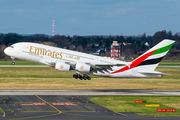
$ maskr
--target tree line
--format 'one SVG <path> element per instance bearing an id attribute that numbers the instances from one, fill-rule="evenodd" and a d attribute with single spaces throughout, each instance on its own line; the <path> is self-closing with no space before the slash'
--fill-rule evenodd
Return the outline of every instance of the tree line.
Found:
<path id="1" fill-rule="evenodd" d="M 110 56 L 110 49 L 108 49 L 112 43 L 114 41 L 118 41 L 118 43 L 122 43 L 124 42 L 131 43 L 131 45 L 125 46 L 124 47 L 124 55 L 128 57 L 130 56 L 135 57 L 137 57 L 141 51 L 144 51 L 150 48 L 164 39 L 171 39 L 176 41 L 176 42 L 173 47 L 175 49 L 180 49 L 180 32 L 174 34 L 173 35 L 171 31 L 167 31 L 163 30 L 164 31 L 160 31 L 156 32 L 153 36 L 148 36 L 144 33 L 141 35 L 134 36 L 112 35 L 107 36 L 103 35 L 82 36 L 76 36 L 78 35 L 73 36 L 57 35 L 51 37 L 51 36 L 46 35 L 42 34 L 28 35 L 22 35 L 14 33 L 0 34 L 0 59 L 8 59 L 8 58 L 4 53 L 3 51 L 6 47 L 18 42 L 31 42 L 42 43 L 47 45 L 56 46 L 62 48 L 78 51 L 87 53 L 91 53 L 95 52 L 98 48 L 102 47 L 107 48 L 106 51 L 102 51 L 101 54 L 102 55 L 106 56 Z M 178 60 L 180 56 L 176 54 L 176 55 L 171 54 L 170 57 L 176 57 Z M 144 45 L 147 41 L 149 45 L 149 46 Z"/>

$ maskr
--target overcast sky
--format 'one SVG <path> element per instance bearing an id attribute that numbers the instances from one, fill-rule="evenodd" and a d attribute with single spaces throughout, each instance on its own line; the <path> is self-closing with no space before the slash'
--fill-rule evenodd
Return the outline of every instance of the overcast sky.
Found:
<path id="1" fill-rule="evenodd" d="M 11 32 L 21 34 L 45 34 L 52 35 L 52 20 L 55 19 L 55 34 L 64 35 L 111 35 L 140 35 L 144 33 L 147 35 L 152 35 L 156 32 L 161 30 L 172 31 L 173 33 L 180 32 L 180 0 L 0 0 L 0 33 L 7 33 Z"/>

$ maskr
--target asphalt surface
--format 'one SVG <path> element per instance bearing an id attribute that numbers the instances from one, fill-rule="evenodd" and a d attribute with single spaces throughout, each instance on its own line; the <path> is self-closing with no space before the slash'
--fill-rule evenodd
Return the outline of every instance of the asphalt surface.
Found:
<path id="1" fill-rule="evenodd" d="M 107 96 L 108 95 L 114 96 L 115 95 L 158 95 L 173 95 L 180 96 L 180 90 L 0 90 L 0 95 L 36 95 L 34 94 L 43 95 L 86 95 L 99 96 L 103 95 Z"/>
<path id="2" fill-rule="evenodd" d="M 36 119 L 40 119 L 44 120 L 45 119 L 49 120 L 70 119 L 85 120 L 83 119 L 89 120 L 93 119 L 114 120 L 119 120 L 123 119 L 128 120 L 159 120 L 180 119 L 180 117 L 164 117 L 146 116 L 142 116 L 136 115 L 133 113 L 116 113 L 108 109 L 96 104 L 92 102 L 87 99 L 88 97 L 101 96 L 99 95 L 89 95 L 87 90 L 87 95 L 77 95 L 74 93 L 80 93 L 84 91 L 77 91 L 73 92 L 73 90 L 69 90 L 49 91 L 48 95 L 41 95 L 41 93 L 46 94 L 48 93 L 46 90 L 44 92 L 43 90 L 39 91 L 29 91 L 32 93 L 37 93 L 33 95 L 28 95 L 28 90 L 24 91 L 20 90 L 12 90 L 10 91 L 16 95 L 6 95 L 3 93 L 9 92 L 11 92 L 6 90 L 2 91 L 1 89 L 0 94 L 1 92 L 0 99 L 0 107 L 4 110 L 5 114 L 5 117 L 3 117 L 3 114 L 0 114 L 0 120 L 18 120 L 25 119 L 29 120 Z M 73 95 L 53 95 L 53 92 L 57 92 L 65 94 L 66 94 L 67 92 L 75 94 Z M 132 91 L 134 90 L 130 91 L 123 90 L 123 92 L 129 93 L 134 92 Z M 110 90 L 108 91 L 113 93 L 114 92 L 120 92 L 119 90 L 115 91 Z M 103 90 L 101 92 L 105 92 L 105 93 L 109 90 Z M 101 91 L 100 90 L 98 91 L 93 91 L 94 93 L 99 92 Z M 178 91 L 171 91 L 172 94 L 174 92 L 180 92 Z M 155 92 L 159 92 L 160 94 L 160 91 L 153 91 Z M 27 92 L 27 95 L 23 94 Z M 166 91 L 166 92 L 170 92 L 170 91 Z M 138 92 L 140 91 L 135 91 Z"/>

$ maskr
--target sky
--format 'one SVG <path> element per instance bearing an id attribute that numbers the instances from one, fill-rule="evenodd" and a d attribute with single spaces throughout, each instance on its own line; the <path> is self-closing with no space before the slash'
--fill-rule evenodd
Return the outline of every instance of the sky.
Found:
<path id="1" fill-rule="evenodd" d="M 30 34 L 43 34 L 52 35 L 52 21 L 55 20 L 55 34 L 70 36 L 77 35 L 83 36 L 88 35 L 129 35 L 127 36 L 136 35 L 142 35 L 144 32 L 147 35 L 154 35 L 154 33 L 161 30 L 172 31 L 173 34 L 180 31 L 180 0 L 0 0 L 0 33 L 7 33 Z"/>

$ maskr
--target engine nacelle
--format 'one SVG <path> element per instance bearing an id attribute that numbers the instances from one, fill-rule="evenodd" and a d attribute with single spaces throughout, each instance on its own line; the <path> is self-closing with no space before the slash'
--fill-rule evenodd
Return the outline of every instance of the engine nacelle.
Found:
<path id="1" fill-rule="evenodd" d="M 70 69 L 70 65 L 68 64 L 57 62 L 55 66 L 55 69 L 59 71 L 69 71 Z"/>
<path id="2" fill-rule="evenodd" d="M 86 72 L 86 73 L 90 71 L 91 66 L 86 64 L 81 63 L 77 63 L 75 67 L 75 71 L 76 70 L 80 72 Z"/>

